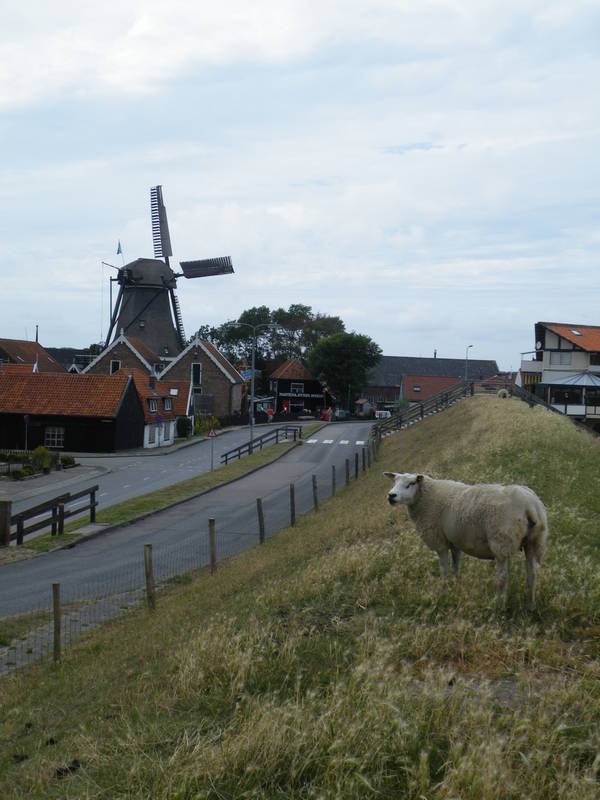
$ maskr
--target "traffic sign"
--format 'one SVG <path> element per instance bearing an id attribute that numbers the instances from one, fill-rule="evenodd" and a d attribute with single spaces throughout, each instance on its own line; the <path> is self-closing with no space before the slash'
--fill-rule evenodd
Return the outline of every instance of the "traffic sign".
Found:
<path id="1" fill-rule="evenodd" d="M 211 438 L 216 438 L 216 433 L 214 429 L 212 428 L 211 428 L 208 435 L 210 439 Z"/>

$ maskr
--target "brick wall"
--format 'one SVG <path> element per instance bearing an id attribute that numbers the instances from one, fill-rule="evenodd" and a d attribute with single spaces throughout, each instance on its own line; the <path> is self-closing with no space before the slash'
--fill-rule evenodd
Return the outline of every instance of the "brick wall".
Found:
<path id="1" fill-rule="evenodd" d="M 196 350 L 192 348 L 167 372 L 164 380 L 188 380 L 192 377 L 192 363 L 200 363 L 202 367 L 201 385 L 202 389 L 202 395 L 212 397 L 212 413 L 217 416 L 227 416 L 241 411 L 241 384 L 232 384 L 215 363 L 202 349 Z"/>
<path id="2" fill-rule="evenodd" d="M 119 343 L 103 356 L 100 359 L 95 365 L 88 370 L 87 374 L 110 374 L 110 363 L 114 360 L 121 361 L 121 368 L 125 368 L 129 369 L 134 368 L 142 371 L 148 374 L 148 369 L 134 354 L 128 346 L 122 343 Z"/>

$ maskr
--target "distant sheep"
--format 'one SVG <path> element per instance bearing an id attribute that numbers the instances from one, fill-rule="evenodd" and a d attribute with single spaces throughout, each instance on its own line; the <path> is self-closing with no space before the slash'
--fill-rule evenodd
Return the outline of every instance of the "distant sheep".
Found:
<path id="1" fill-rule="evenodd" d="M 502 607 L 506 604 L 509 559 L 523 548 L 526 557 L 529 609 L 535 608 L 536 562 L 540 563 L 545 552 L 548 527 L 545 507 L 535 493 L 525 486 L 492 484 L 469 485 L 454 481 L 434 479 L 425 475 L 405 473 L 385 472 L 385 476 L 394 480 L 394 486 L 387 495 L 390 505 L 405 504 L 422 542 L 438 553 L 442 577 L 447 578 L 449 550 L 452 555 L 453 571 L 458 574 L 462 552 L 478 558 L 495 560 L 498 576 L 497 601 Z"/>

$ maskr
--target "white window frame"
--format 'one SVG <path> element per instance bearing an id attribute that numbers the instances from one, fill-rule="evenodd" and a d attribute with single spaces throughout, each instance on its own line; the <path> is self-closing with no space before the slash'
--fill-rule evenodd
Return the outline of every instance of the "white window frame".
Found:
<path id="1" fill-rule="evenodd" d="M 566 366 L 571 365 L 572 359 L 572 351 L 550 351 L 550 365 L 561 365 Z"/>
<path id="2" fill-rule="evenodd" d="M 64 442 L 65 430 L 64 426 L 50 426 L 45 428 L 44 433 L 44 446 L 48 448 L 64 448 Z"/>
<path id="3" fill-rule="evenodd" d="M 150 424 L 149 426 L 148 439 L 148 443 L 153 445 L 156 441 L 156 427 L 158 427 L 154 424 Z"/>
<path id="4" fill-rule="evenodd" d="M 172 401 L 171 397 L 164 397 L 163 400 L 163 406 L 165 411 L 171 411 L 172 409 Z"/>
<path id="5" fill-rule="evenodd" d="M 304 382 L 290 382 L 290 393 L 297 395 L 304 394 Z"/>
<path id="6" fill-rule="evenodd" d="M 109 367 L 111 375 L 118 371 L 121 367 L 122 363 L 121 360 L 117 359 L 111 359 L 110 362 L 110 367 Z M 114 367 L 115 364 L 119 366 Z"/>
<path id="7" fill-rule="evenodd" d="M 150 413 L 155 413 L 158 409 L 158 402 L 157 398 L 148 398 L 147 402 L 148 404 L 148 408 Z"/>

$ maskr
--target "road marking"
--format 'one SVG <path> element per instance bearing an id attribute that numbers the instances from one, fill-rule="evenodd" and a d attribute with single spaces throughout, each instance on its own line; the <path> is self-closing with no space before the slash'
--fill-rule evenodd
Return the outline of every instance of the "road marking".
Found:
<path id="1" fill-rule="evenodd" d="M 126 484 L 121 488 L 130 488 L 131 485 L 130 484 Z"/>
<path id="2" fill-rule="evenodd" d="M 345 445 L 349 444 L 349 440 L 340 440 L 340 444 Z"/>
<path id="3" fill-rule="evenodd" d="M 356 445 L 363 445 L 365 444 L 364 440 L 356 440 Z"/>
<path id="4" fill-rule="evenodd" d="M 310 439 L 305 443 L 309 444 L 318 443 L 318 440 L 316 439 Z"/>
<path id="5" fill-rule="evenodd" d="M 323 439 L 323 444 L 332 444 L 334 440 L 328 439 L 324 440 Z"/>
<path id="6" fill-rule="evenodd" d="M 143 481 L 147 481 L 150 480 L 150 477 L 145 477 L 144 476 Z"/>
<path id="7" fill-rule="evenodd" d="M 107 492 L 102 492 L 104 493 L 100 493 L 99 496 L 100 497 L 106 496 L 107 494 Z"/>

